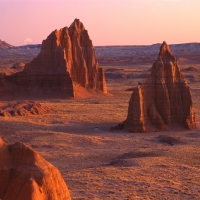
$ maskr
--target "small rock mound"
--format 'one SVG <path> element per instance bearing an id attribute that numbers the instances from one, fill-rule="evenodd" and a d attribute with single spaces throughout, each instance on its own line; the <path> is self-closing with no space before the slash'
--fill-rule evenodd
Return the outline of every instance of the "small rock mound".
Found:
<path id="1" fill-rule="evenodd" d="M 1 174 L 0 185 L 0 199 L 7 200 L 15 200 L 13 199 L 22 200 L 28 199 L 37 200 L 71 200 L 70 195 L 67 186 L 60 173 L 58 169 L 48 162 L 41 157 L 36 151 L 22 143 L 19 142 L 12 145 L 7 145 L 0 140 L 0 170 Z"/>
<path id="2" fill-rule="evenodd" d="M 44 106 L 37 102 L 31 101 L 11 101 L 13 102 L 8 102 L 1 105 L 0 106 L 0 116 L 8 117 L 13 116 L 27 116 L 41 114 L 45 114 L 49 112 L 51 110 L 45 106 Z"/>
<path id="3" fill-rule="evenodd" d="M 183 142 L 182 142 L 178 139 L 165 135 L 160 135 L 154 139 L 157 141 L 163 143 L 165 143 L 172 146 L 175 145 L 179 144 L 183 144 Z"/>
<path id="4" fill-rule="evenodd" d="M 14 69 L 18 71 L 23 71 L 24 69 L 25 64 L 21 62 L 18 62 L 14 64 L 11 68 L 12 69 Z"/>
<path id="5" fill-rule="evenodd" d="M 160 155 L 153 152 L 143 152 L 137 151 L 135 152 L 128 152 L 123 154 L 119 156 L 113 160 L 108 164 L 109 166 L 120 167 L 125 167 L 136 166 L 137 164 L 136 159 L 141 158 L 146 158 L 157 157 Z"/>

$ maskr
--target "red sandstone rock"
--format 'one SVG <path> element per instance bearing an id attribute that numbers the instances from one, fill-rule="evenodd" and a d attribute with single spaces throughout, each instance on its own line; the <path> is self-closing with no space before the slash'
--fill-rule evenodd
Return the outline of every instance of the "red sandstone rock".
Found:
<path id="1" fill-rule="evenodd" d="M 44 106 L 37 102 L 31 101 L 10 101 L 12 102 L 7 102 L 0 105 L 0 116 L 8 117 L 13 116 L 27 116 L 41 114 L 45 114 L 49 112 L 51 110 L 45 106 Z"/>
<path id="2" fill-rule="evenodd" d="M 68 29 L 67 27 L 61 29 L 55 33 L 57 36 L 57 44 L 61 46 L 64 49 L 66 61 L 66 68 L 68 72 L 69 72 L 73 82 L 79 83 L 82 87 L 89 88 L 102 91 L 105 93 L 107 92 L 105 78 L 104 73 L 102 68 L 99 68 L 96 55 L 91 39 L 90 39 L 87 31 L 79 20 L 80 19 L 75 19 L 75 20 Z"/>
<path id="3" fill-rule="evenodd" d="M 163 41 L 157 61 L 153 65 L 151 70 L 151 74 L 146 76 L 146 77 L 140 85 L 134 89 L 129 103 L 128 114 L 127 118 L 125 122 L 125 126 L 132 132 L 144 132 L 152 130 L 153 126 L 155 131 L 155 129 L 164 130 L 169 127 L 173 124 L 179 124 L 184 127 L 188 129 L 196 128 L 194 108 L 193 107 L 192 100 L 189 87 L 183 75 L 180 71 L 177 61 L 170 50 L 169 46 Z"/>
<path id="4" fill-rule="evenodd" d="M 23 200 L 27 199 L 38 200 L 71 200 L 70 195 L 67 187 L 58 169 L 45 160 L 35 151 L 31 148 L 19 142 L 12 145 L 7 145 L 0 139 L 0 178 L 0 199 L 5 200 Z"/>
<path id="5" fill-rule="evenodd" d="M 19 99 L 23 98 L 27 99 L 34 98 L 59 98 L 74 97 L 76 94 L 73 85 L 78 84 L 85 88 L 107 92 L 105 78 L 103 70 L 98 64 L 95 51 L 87 31 L 79 20 L 76 18 L 69 28 L 65 27 L 59 30 L 53 31 L 42 44 L 41 51 L 37 57 L 33 59 L 30 63 L 26 64 L 23 71 L 7 76 L 0 77 L 0 93 L 3 94 L 0 99 L 5 99 L 12 98 Z"/>

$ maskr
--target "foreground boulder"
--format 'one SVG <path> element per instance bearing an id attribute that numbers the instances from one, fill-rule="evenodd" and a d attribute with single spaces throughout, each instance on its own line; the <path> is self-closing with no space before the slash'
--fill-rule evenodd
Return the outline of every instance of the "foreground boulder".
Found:
<path id="1" fill-rule="evenodd" d="M 101 91 L 105 94 L 107 92 L 106 87 L 105 77 L 103 69 L 99 67 L 97 60 L 95 51 L 87 31 L 79 20 L 76 18 L 69 28 L 65 27 L 59 30 L 53 31 L 42 44 L 41 51 L 38 56 L 29 63 L 24 66 L 24 71 L 16 73 L 9 76 L 1 75 L 0 80 L 0 91 L 1 95 L 0 99 L 19 99 L 26 98 L 24 99 L 53 98 L 64 98 L 76 96 L 75 86 L 79 85 L 84 88 Z"/>
<path id="2" fill-rule="evenodd" d="M 177 61 L 166 42 L 163 42 L 160 48 L 160 52 L 157 61 L 153 64 L 150 75 L 146 75 L 146 78 L 134 89 L 129 103 L 128 114 L 127 118 L 124 123 L 125 127 L 129 129 L 132 132 L 143 132 L 157 130 L 164 130 L 178 124 L 179 125 L 188 129 L 196 128 L 194 108 L 193 107 L 190 89 L 183 75 L 180 71 Z"/>
<path id="3" fill-rule="evenodd" d="M 67 187 L 58 169 L 45 160 L 35 151 L 31 148 L 19 142 L 12 145 L 7 145 L 0 139 L 0 178 L 0 199 L 5 200 L 71 200 L 70 195 Z"/>

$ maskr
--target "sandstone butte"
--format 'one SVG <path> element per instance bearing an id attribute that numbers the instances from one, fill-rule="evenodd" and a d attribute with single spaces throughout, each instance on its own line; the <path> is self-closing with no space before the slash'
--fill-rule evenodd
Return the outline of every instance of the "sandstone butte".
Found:
<path id="1" fill-rule="evenodd" d="M 82 87 L 90 91 L 102 91 L 99 93 L 107 93 L 104 71 L 99 67 L 95 51 L 91 40 L 89 37 L 88 32 L 83 25 L 78 19 L 75 19 L 68 29 L 68 27 L 53 31 L 42 43 L 41 51 L 37 57 L 33 59 L 30 63 L 26 64 L 23 71 L 8 76 L 4 75 L 0 75 L 0 91 L 1 95 L 0 99 L 19 99 L 26 98 L 24 99 L 39 98 L 58 98 L 75 97 Z M 78 91 L 76 91 L 77 86 L 80 86 Z"/>
<path id="2" fill-rule="evenodd" d="M 162 130 L 169 129 L 175 126 L 182 127 L 189 129 L 196 128 L 195 115 L 191 96 L 190 89 L 183 75 L 180 71 L 180 69 L 177 61 L 166 42 L 161 45 L 157 61 L 153 65 L 151 69 L 151 74 L 147 75 L 143 81 L 135 88 L 130 99 L 127 118 L 124 122 L 124 126 L 132 132 L 145 132 L 157 130 Z"/>
<path id="3" fill-rule="evenodd" d="M 0 139 L 0 178 L 0 199 L 5 200 L 30 200 L 71 200 L 70 195 L 66 184 L 57 168 L 52 165 L 41 157 L 36 151 L 22 143 L 19 142 L 12 145 L 7 145 Z"/>

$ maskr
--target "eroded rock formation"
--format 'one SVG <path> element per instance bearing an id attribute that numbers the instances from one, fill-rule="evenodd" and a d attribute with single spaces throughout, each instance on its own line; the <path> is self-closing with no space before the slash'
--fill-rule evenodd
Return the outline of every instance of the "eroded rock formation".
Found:
<path id="1" fill-rule="evenodd" d="M 67 62 L 67 70 L 70 74 L 72 80 L 78 83 L 82 86 L 87 88 L 87 87 L 100 90 L 106 93 L 107 92 L 106 87 L 105 79 L 103 69 L 99 67 L 97 60 L 96 54 L 91 40 L 90 39 L 87 31 L 84 27 L 82 23 L 77 19 L 75 19 L 75 20 L 69 28 L 64 28 L 60 30 L 57 34 L 61 35 L 60 36 L 59 42 L 62 47 L 65 51 L 65 54 Z"/>
<path id="2" fill-rule="evenodd" d="M 129 103 L 128 114 L 127 118 L 124 123 L 126 128 L 128 128 L 132 132 L 144 132 L 157 129 L 164 130 L 174 124 L 178 124 L 188 129 L 196 128 L 195 119 L 195 115 L 190 92 L 190 89 L 183 75 L 180 71 L 177 61 L 166 42 L 163 42 L 160 48 L 160 52 L 157 60 L 153 65 L 151 70 L 151 74 L 147 75 L 143 82 L 139 83 L 138 87 L 134 88 L 131 98 Z"/>
<path id="3" fill-rule="evenodd" d="M 0 116 L 8 117 L 13 116 L 27 116 L 41 114 L 45 114 L 49 112 L 50 110 L 49 108 L 45 106 L 40 104 L 40 103 L 32 101 L 10 101 L 12 102 L 8 102 L 0 104 Z"/>
<path id="4" fill-rule="evenodd" d="M 35 151 L 31 148 L 22 143 L 16 143 L 12 145 L 7 145 L 0 139 L 0 178 L 0 199 L 5 200 L 15 200 L 13 199 L 22 200 L 28 199 L 37 200 L 71 200 L 70 195 L 67 187 L 58 169 L 45 160 Z"/>
<path id="5" fill-rule="evenodd" d="M 13 98 L 60 98 L 73 97 L 77 94 L 74 90 L 74 84 L 80 85 L 84 88 L 98 90 L 107 93 L 104 73 L 102 68 L 99 68 L 94 48 L 90 39 L 87 31 L 79 20 L 76 18 L 69 28 L 65 27 L 59 30 L 53 31 L 42 44 L 41 51 L 37 57 L 33 59 L 30 63 L 26 64 L 23 71 L 9 76 L 4 76 L 0 78 L 0 92 L 4 92 L 4 95 L 0 97 L 0 99 Z"/>

